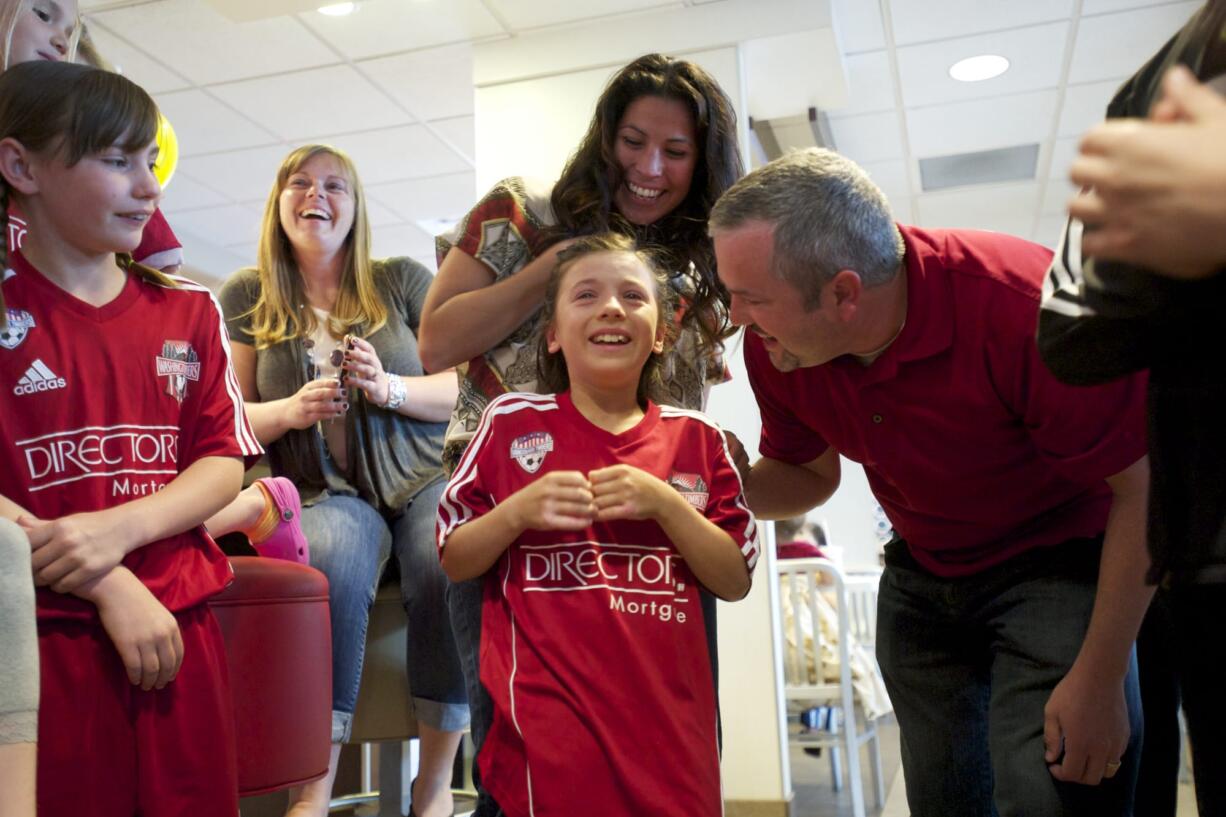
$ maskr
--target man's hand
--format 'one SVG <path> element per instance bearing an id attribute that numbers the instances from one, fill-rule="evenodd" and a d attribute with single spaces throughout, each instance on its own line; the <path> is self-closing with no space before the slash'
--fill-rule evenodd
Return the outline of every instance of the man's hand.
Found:
<path id="1" fill-rule="evenodd" d="M 1044 734 L 1045 758 L 1052 776 L 1060 781 L 1096 785 L 1106 778 L 1113 777 L 1127 748 L 1130 732 L 1123 681 L 1118 679 L 1105 683 L 1092 672 L 1083 671 L 1080 664 L 1076 663 L 1054 689 L 1045 707 Z"/>
<path id="2" fill-rule="evenodd" d="M 30 541 L 32 553 L 32 566 L 37 586 L 47 586 L 58 593 L 69 593 L 116 567 L 130 550 L 131 545 L 119 515 L 107 510 L 95 512 L 74 514 L 49 521 L 23 515 L 16 520 L 25 530 Z"/>

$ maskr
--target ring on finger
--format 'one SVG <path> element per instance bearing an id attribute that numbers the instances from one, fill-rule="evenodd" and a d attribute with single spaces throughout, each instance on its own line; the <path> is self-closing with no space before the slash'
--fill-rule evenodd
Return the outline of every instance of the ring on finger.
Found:
<path id="1" fill-rule="evenodd" d="M 1109 777 L 1115 774 L 1121 767 L 1122 761 L 1117 760 L 1115 761 L 1108 761 L 1105 765 L 1105 774 Z"/>

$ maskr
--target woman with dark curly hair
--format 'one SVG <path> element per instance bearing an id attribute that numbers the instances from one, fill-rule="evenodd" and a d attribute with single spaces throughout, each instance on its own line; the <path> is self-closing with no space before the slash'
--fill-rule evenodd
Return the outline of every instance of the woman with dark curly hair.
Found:
<path id="1" fill-rule="evenodd" d="M 650 53 L 618 70 L 600 96 L 588 131 L 552 188 L 517 177 L 503 180 L 481 199 L 452 232 L 438 239 L 439 271 L 424 302 L 418 348 L 427 371 L 458 367 L 461 391 L 445 438 L 443 465 L 451 472 L 468 444 L 489 401 L 507 391 L 539 392 L 534 332 L 545 295 L 546 283 L 561 251 L 578 237 L 613 231 L 659 250 L 680 303 L 677 312 L 678 338 L 665 355 L 663 377 L 672 405 L 700 410 L 707 386 L 726 379 L 720 342 L 728 333 L 727 296 L 716 275 L 713 249 L 705 228 L 713 202 L 742 174 L 733 109 L 725 93 L 707 72 L 691 62 Z M 491 717 L 488 699 L 478 680 L 482 579 L 451 585 L 448 600 L 469 691 L 474 745 L 479 749 Z M 703 594 L 712 646 L 714 642 L 714 605 L 711 596 Z M 476 817 L 498 813 L 491 800 L 482 792 Z"/>

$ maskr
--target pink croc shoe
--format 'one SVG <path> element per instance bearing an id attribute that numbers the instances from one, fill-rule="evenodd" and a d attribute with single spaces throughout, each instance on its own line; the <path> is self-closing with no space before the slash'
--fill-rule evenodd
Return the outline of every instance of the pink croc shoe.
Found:
<path id="1" fill-rule="evenodd" d="M 258 478 L 255 483 L 265 495 L 266 500 L 276 509 L 277 517 L 274 528 L 261 542 L 251 542 L 256 551 L 263 557 L 278 558 L 309 565 L 309 550 L 307 541 L 300 524 L 301 504 L 299 493 L 292 481 L 284 477 Z"/>

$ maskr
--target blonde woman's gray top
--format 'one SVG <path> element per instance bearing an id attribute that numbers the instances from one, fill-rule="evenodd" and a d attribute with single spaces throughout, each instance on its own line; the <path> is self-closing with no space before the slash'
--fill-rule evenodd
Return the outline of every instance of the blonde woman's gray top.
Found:
<path id="1" fill-rule="evenodd" d="M 349 464 L 343 472 L 328 453 L 321 434 L 314 425 L 303 430 L 291 430 L 265 447 L 274 473 L 292 479 L 307 505 L 331 494 L 358 496 L 385 514 L 400 511 L 419 491 L 443 478 L 440 456 L 446 423 L 426 422 L 385 410 L 367 401 L 360 390 L 350 389 L 349 410 L 344 416 Z M 416 340 L 423 302 L 433 276 L 424 266 L 406 257 L 374 261 L 374 283 L 389 311 L 387 324 L 368 337 L 387 372 L 407 376 L 424 375 Z M 295 394 L 309 379 L 310 360 L 301 337 L 256 351 L 256 377 L 259 402 L 281 399 Z M 223 286 L 220 297 L 231 341 L 255 346 L 249 313 L 258 298 L 260 285 L 256 268 L 245 268 L 235 273 Z"/>

